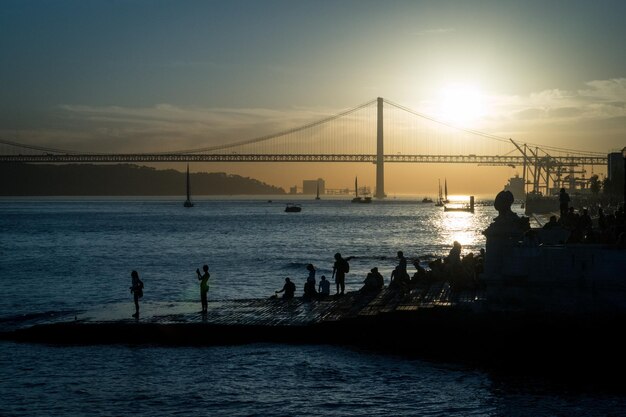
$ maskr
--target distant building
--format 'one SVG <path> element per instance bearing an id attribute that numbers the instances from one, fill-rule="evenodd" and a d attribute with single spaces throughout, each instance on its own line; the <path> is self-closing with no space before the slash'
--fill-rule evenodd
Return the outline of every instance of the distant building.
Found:
<path id="1" fill-rule="evenodd" d="M 524 200 L 525 196 L 524 179 L 519 177 L 516 173 L 515 177 L 509 178 L 509 182 L 504 188 L 505 191 L 510 191 L 513 195 L 515 200 Z"/>
<path id="2" fill-rule="evenodd" d="M 297 194 L 297 186 L 292 186 L 294 187 L 290 187 L 289 192 L 289 194 Z"/>
<path id="3" fill-rule="evenodd" d="M 317 188 L 319 184 L 319 194 L 321 195 L 325 194 L 325 181 L 319 177 L 317 180 L 303 180 L 303 194 L 315 195 L 317 192 Z"/>

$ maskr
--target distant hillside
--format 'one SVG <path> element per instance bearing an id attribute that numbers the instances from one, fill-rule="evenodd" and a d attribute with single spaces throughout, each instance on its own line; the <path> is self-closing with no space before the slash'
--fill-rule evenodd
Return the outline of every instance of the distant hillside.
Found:
<path id="1" fill-rule="evenodd" d="M 71 164 L 67 165 L 44 165 L 15 163 L 17 164 L 0 164 L 0 196 L 38 196 L 61 195 L 74 196 L 78 195 L 95 196 L 166 195 L 185 195 L 186 174 L 175 170 L 163 170 L 126 164 L 112 165 Z M 261 182 L 255 179 L 222 173 L 196 173 L 190 175 L 192 195 L 225 195 L 284 194 L 284 190 Z"/>

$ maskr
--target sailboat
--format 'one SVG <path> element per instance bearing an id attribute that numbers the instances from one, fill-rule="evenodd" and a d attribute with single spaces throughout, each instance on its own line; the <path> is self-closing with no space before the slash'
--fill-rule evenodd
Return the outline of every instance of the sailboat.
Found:
<path id="1" fill-rule="evenodd" d="M 448 178 L 444 179 L 444 199 L 442 200 L 444 204 L 447 203 L 449 203 L 448 195 L 447 184 L 447 179 Z"/>
<path id="2" fill-rule="evenodd" d="M 316 198 L 314 199 L 319 200 L 320 200 L 319 191 L 319 180 L 317 183 L 317 189 Z"/>
<path id="3" fill-rule="evenodd" d="M 186 190 L 187 198 L 185 202 L 184 203 L 184 207 L 193 207 L 194 203 L 190 201 L 190 181 L 189 168 L 189 164 L 187 164 L 186 181 Z"/>
<path id="4" fill-rule="evenodd" d="M 371 203 L 372 199 L 370 196 L 360 197 L 359 198 L 358 191 L 358 181 L 356 176 L 355 178 L 355 196 L 352 200 L 353 203 Z"/>
<path id="5" fill-rule="evenodd" d="M 435 202 L 435 206 L 442 207 L 440 206 L 444 206 L 444 200 L 443 198 L 441 184 L 439 178 L 438 183 L 438 198 L 436 204 Z"/>

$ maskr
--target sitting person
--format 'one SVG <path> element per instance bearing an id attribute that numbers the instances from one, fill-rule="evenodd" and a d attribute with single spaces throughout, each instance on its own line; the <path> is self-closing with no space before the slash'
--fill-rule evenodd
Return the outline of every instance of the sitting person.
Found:
<path id="1" fill-rule="evenodd" d="M 384 279 L 382 275 L 383 274 L 380 274 L 377 267 L 375 267 L 371 269 L 371 273 L 375 275 L 374 276 L 376 280 L 376 286 L 379 290 L 383 288 L 384 286 Z"/>
<path id="2" fill-rule="evenodd" d="M 307 281 L 304 286 L 304 291 L 303 298 L 307 300 L 313 299 L 317 297 L 317 292 L 315 288 L 315 284 L 311 283 L 312 282 Z"/>
<path id="3" fill-rule="evenodd" d="M 449 254 L 447 258 L 446 259 L 451 266 L 455 267 L 461 264 L 461 251 L 462 247 L 460 243 L 458 241 L 454 241 L 453 246 L 449 252 Z"/>
<path id="4" fill-rule="evenodd" d="M 406 292 L 409 288 L 409 283 L 406 274 L 402 270 L 401 266 L 397 266 L 391 274 L 389 288 L 391 289 L 398 290 L 402 292 Z"/>
<path id="5" fill-rule="evenodd" d="M 326 297 L 330 295 L 330 280 L 329 282 L 323 274 L 321 277 L 318 290 L 319 292 L 319 296 L 324 297 Z"/>
<path id="6" fill-rule="evenodd" d="M 444 264 L 442 258 L 438 258 L 428 263 L 430 270 L 429 274 L 430 278 L 430 281 L 434 282 L 439 281 L 444 281 L 445 279 Z"/>
<path id="7" fill-rule="evenodd" d="M 410 281 L 411 287 L 415 287 L 426 279 L 426 270 L 420 265 L 420 261 L 417 257 L 413 262 L 413 266 L 417 269 Z"/>
<path id="8" fill-rule="evenodd" d="M 384 285 L 384 279 L 378 271 L 378 267 L 372 268 L 370 273 L 368 273 L 364 281 L 364 285 L 360 291 L 365 292 L 376 292 L 381 290 Z"/>
<path id="9" fill-rule="evenodd" d="M 292 280 L 288 277 L 286 278 L 285 279 L 285 283 L 282 289 L 274 292 L 276 293 L 274 294 L 283 293 L 284 293 L 282 298 L 285 299 L 292 299 L 294 296 L 296 288 L 294 283 L 290 281 Z"/>

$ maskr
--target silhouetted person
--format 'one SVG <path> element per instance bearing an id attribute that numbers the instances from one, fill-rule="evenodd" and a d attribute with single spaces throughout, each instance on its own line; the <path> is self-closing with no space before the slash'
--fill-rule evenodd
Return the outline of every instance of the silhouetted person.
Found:
<path id="1" fill-rule="evenodd" d="M 542 228 L 545 229 L 551 229 L 560 227 L 560 226 L 555 215 L 551 215 L 549 219 L 549 222 L 545 223 Z"/>
<path id="2" fill-rule="evenodd" d="M 384 279 L 382 275 L 378 270 L 378 269 L 379 268 L 375 267 L 371 269 L 371 273 L 372 273 L 375 280 L 376 286 L 378 290 L 382 289 L 384 286 Z"/>
<path id="3" fill-rule="evenodd" d="M 604 214 L 604 212 L 602 208 L 598 208 L 598 226 L 601 231 L 604 231 L 607 227 L 606 218 Z"/>
<path id="4" fill-rule="evenodd" d="M 198 278 L 200 282 L 200 293 L 201 297 L 202 313 L 207 313 L 208 309 L 208 302 L 207 297 L 209 289 L 209 285 L 208 281 L 210 277 L 208 265 L 204 265 L 203 268 L 204 273 L 201 274 L 199 269 L 196 270 Z"/>
<path id="5" fill-rule="evenodd" d="M 392 272 L 390 279 L 389 288 L 395 290 L 400 290 L 403 294 L 409 290 L 409 281 L 408 276 L 406 272 L 402 272 L 402 268 L 398 264 Z"/>
<path id="6" fill-rule="evenodd" d="M 345 289 L 345 274 L 349 272 L 349 265 L 348 260 L 343 258 L 339 252 L 334 255 L 335 260 L 332 276 L 334 277 L 336 285 L 336 293 L 343 296 Z"/>
<path id="7" fill-rule="evenodd" d="M 139 278 L 138 272 L 134 270 L 131 272 L 132 284 L 130 290 L 134 297 L 135 310 L 137 311 L 133 315 L 133 317 L 139 318 L 139 298 L 143 297 L 143 292 L 144 284 Z"/>
<path id="8" fill-rule="evenodd" d="M 444 260 L 444 270 L 446 275 L 446 279 L 451 280 L 455 280 L 462 273 L 461 256 L 461 245 L 458 241 L 454 241 L 453 246 L 449 252 L 448 256 Z"/>
<path id="9" fill-rule="evenodd" d="M 318 290 L 320 295 L 324 297 L 330 295 L 330 281 L 326 280 L 326 277 L 322 274 L 321 279 L 319 284 L 319 288 Z"/>
<path id="10" fill-rule="evenodd" d="M 362 292 L 376 292 L 381 290 L 384 284 L 384 280 L 382 276 L 378 271 L 377 267 L 372 268 L 370 274 L 369 272 L 363 282 L 364 286 L 361 289 Z"/>
<path id="11" fill-rule="evenodd" d="M 314 298 L 317 294 L 316 289 L 316 281 L 315 277 L 316 271 L 312 264 L 308 264 L 306 268 L 309 272 L 304 288 L 304 299 L 310 299 Z"/>
<path id="12" fill-rule="evenodd" d="M 404 256 L 402 251 L 397 251 L 397 256 L 399 261 L 398 265 L 399 269 L 398 273 L 401 274 L 408 280 L 409 276 L 408 277 L 407 266 L 407 260 Z"/>
<path id="13" fill-rule="evenodd" d="M 276 293 L 276 294 L 285 292 L 284 293 L 282 298 L 285 299 L 292 299 L 294 296 L 296 288 L 294 283 L 290 281 L 292 280 L 288 277 L 286 278 L 285 279 L 285 283 L 282 289 L 274 292 Z"/>
<path id="14" fill-rule="evenodd" d="M 582 230 L 585 235 L 591 231 L 592 229 L 592 220 L 590 215 L 589 214 L 588 209 L 584 208 L 586 209 L 583 209 L 579 219 L 578 227 L 582 229 Z"/>
<path id="15" fill-rule="evenodd" d="M 406 271 L 407 267 L 407 261 L 405 257 L 404 256 L 402 251 L 398 251 L 397 254 L 397 256 L 399 260 L 398 266 L 405 271 Z"/>
<path id="16" fill-rule="evenodd" d="M 566 192 L 564 188 L 561 188 L 559 194 L 559 201 L 560 213 L 561 217 L 563 217 L 567 215 L 568 211 L 568 207 L 570 200 L 569 194 Z"/>
<path id="17" fill-rule="evenodd" d="M 458 241 L 454 241 L 453 246 L 450 251 L 448 256 L 447 259 L 450 264 L 454 266 L 460 264 L 461 260 L 460 256 L 461 254 L 461 249 L 462 249 L 461 245 Z"/>
<path id="18" fill-rule="evenodd" d="M 416 269 L 416 271 L 411 279 L 411 285 L 414 286 L 425 280 L 426 276 L 426 271 L 420 264 L 420 260 L 416 258 L 413 262 L 413 264 Z"/>

